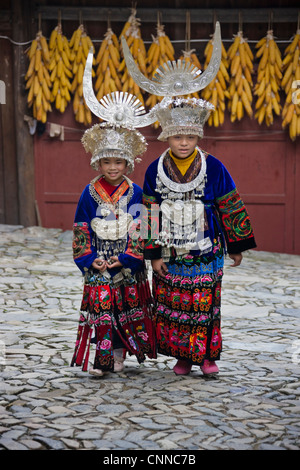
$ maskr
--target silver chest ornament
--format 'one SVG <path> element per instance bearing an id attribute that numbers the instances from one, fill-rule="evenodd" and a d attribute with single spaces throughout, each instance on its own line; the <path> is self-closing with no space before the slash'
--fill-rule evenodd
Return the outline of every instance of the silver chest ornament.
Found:
<path id="1" fill-rule="evenodd" d="M 188 252 L 190 250 L 199 250 L 202 252 L 206 252 L 210 250 L 212 246 L 211 240 L 207 237 L 204 238 L 205 220 L 205 208 L 201 198 L 204 194 L 206 179 L 206 160 L 202 151 L 197 147 L 201 157 L 201 170 L 195 179 L 190 182 L 182 184 L 172 181 L 166 174 L 163 167 L 163 162 L 168 150 L 163 153 L 159 160 L 158 167 L 158 173 L 156 183 L 156 191 L 160 193 L 163 200 L 160 207 L 162 219 L 161 224 L 161 229 L 157 243 L 163 247 L 168 248 L 175 248 L 178 255 Z"/>
<path id="2" fill-rule="evenodd" d="M 97 217 L 92 219 L 91 223 L 91 227 L 96 234 L 99 239 L 106 240 L 115 241 L 121 239 L 127 239 L 127 234 L 130 226 L 133 220 L 132 215 L 123 211 L 120 209 L 118 210 L 119 215 L 118 219 L 110 220 L 99 218 Z"/>

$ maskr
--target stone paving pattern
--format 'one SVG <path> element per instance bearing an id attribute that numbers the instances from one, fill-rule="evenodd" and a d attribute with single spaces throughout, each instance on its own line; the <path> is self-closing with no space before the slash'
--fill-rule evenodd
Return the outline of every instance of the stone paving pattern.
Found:
<path id="1" fill-rule="evenodd" d="M 255 251 L 245 253 L 242 265 L 237 268 L 230 268 L 231 260 L 226 260 L 222 297 L 222 326 L 224 350 L 219 364 L 220 372 L 217 378 L 206 379 L 195 365 L 189 376 L 178 377 L 173 372 L 174 359 L 160 355 L 157 360 L 148 360 L 140 366 L 134 357 L 127 357 L 125 370 L 121 374 L 107 373 L 103 378 L 95 378 L 77 368 L 69 368 L 74 346 L 83 284 L 80 272 L 72 260 L 71 233 L 53 229 L 1 225 L 0 230 L 0 354 L 0 448 L 11 450 L 65 449 L 158 450 L 298 450 L 300 442 L 300 303 L 299 295 L 300 257 Z"/>

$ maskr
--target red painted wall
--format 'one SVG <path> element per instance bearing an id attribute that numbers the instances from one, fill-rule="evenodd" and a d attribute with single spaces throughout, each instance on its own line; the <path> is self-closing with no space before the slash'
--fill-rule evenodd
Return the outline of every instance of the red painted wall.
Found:
<path id="1" fill-rule="evenodd" d="M 201 142 L 201 147 L 222 161 L 230 172 L 246 204 L 252 221 L 259 250 L 276 252 L 300 254 L 300 243 L 296 235 L 299 231 L 300 209 L 299 202 L 300 198 L 299 189 L 295 181 L 300 181 L 299 142 L 292 143 L 286 131 L 282 131 L 280 118 L 270 129 L 264 126 L 259 126 L 256 121 L 246 118 L 242 121 L 232 124 L 228 118 L 220 129 L 205 127 L 205 137 Z M 90 155 L 86 154 L 80 140 L 86 128 L 74 122 L 71 106 L 66 113 L 62 116 L 55 112 L 51 113 L 44 134 L 35 137 L 35 171 L 37 204 L 43 226 L 59 228 L 71 230 L 78 199 L 85 186 L 97 174 L 89 167 Z M 148 149 L 141 162 L 130 176 L 133 181 L 142 186 L 145 171 L 148 165 L 167 148 L 167 144 L 156 140 L 160 131 L 150 127 L 142 130 L 148 142 Z M 64 125 L 64 141 L 49 136 L 49 127 L 52 122 Z"/>

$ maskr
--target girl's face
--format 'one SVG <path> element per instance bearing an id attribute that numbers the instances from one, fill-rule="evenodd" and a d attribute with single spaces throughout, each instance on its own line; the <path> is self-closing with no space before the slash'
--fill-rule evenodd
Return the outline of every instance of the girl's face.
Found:
<path id="1" fill-rule="evenodd" d="M 123 179 L 123 176 L 126 170 L 127 164 L 126 159 L 112 157 L 110 158 L 104 158 L 100 159 L 99 166 L 107 182 L 113 185 L 117 185 L 121 183 Z"/>
<path id="2" fill-rule="evenodd" d="M 172 152 L 176 157 L 181 158 L 185 158 L 192 154 L 197 144 L 198 140 L 198 136 L 196 135 L 176 135 L 168 138 L 168 143 Z"/>

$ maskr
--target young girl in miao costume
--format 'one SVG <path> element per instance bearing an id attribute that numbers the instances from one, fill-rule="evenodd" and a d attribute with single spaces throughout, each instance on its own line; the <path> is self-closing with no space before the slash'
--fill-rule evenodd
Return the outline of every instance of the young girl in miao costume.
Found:
<path id="1" fill-rule="evenodd" d="M 148 209 L 148 226 L 152 228 L 152 236 L 145 242 L 145 259 L 151 259 L 153 271 L 153 294 L 156 305 L 156 332 L 159 353 L 177 358 L 177 362 L 173 369 L 176 374 L 189 374 L 193 365 L 198 365 L 206 376 L 220 372 L 216 363 L 220 358 L 222 348 L 221 325 L 221 285 L 223 273 L 224 256 L 227 252 L 234 262 L 232 266 L 238 266 L 242 259 L 242 252 L 256 246 L 249 218 L 245 206 L 229 173 L 221 162 L 197 146 L 198 139 L 203 137 L 203 126 L 213 106 L 209 103 L 199 99 L 183 97 L 206 87 L 218 72 L 221 56 L 221 43 L 220 28 L 217 22 L 214 38 L 214 49 L 209 66 L 201 76 L 199 70 L 181 61 L 165 64 L 160 68 L 152 81 L 141 76 L 123 40 L 123 48 L 128 69 L 138 85 L 149 92 L 165 98 L 149 112 L 156 116 L 163 130 L 158 139 L 169 143 L 169 148 L 149 166 L 146 172 L 144 186 L 144 204 Z M 160 227 L 155 234 L 153 229 L 156 225 Z"/>
<path id="2" fill-rule="evenodd" d="M 131 95 L 119 93 L 105 96 L 99 103 L 93 92 L 91 73 L 93 56 L 90 51 L 85 68 L 83 87 L 86 103 L 95 115 L 106 121 L 106 123 L 96 124 L 85 132 L 82 140 L 85 150 L 92 153 L 91 166 L 101 173 L 86 186 L 79 201 L 75 217 L 73 231 L 73 254 L 75 263 L 84 275 L 84 288 L 76 343 L 71 365 L 82 366 L 83 370 L 87 370 L 88 366 L 90 343 L 96 343 L 94 365 L 89 371 L 92 375 L 101 376 L 107 371 L 119 372 L 123 370 L 126 351 L 137 358 L 138 362 L 144 362 L 146 355 L 151 358 L 156 358 L 156 348 L 153 318 L 153 303 L 147 278 L 143 256 L 143 241 L 140 235 L 140 215 L 142 200 L 142 190 L 124 174 L 133 171 L 135 158 L 146 151 L 146 140 L 135 128 L 148 125 L 152 122 L 139 101 Z"/>

